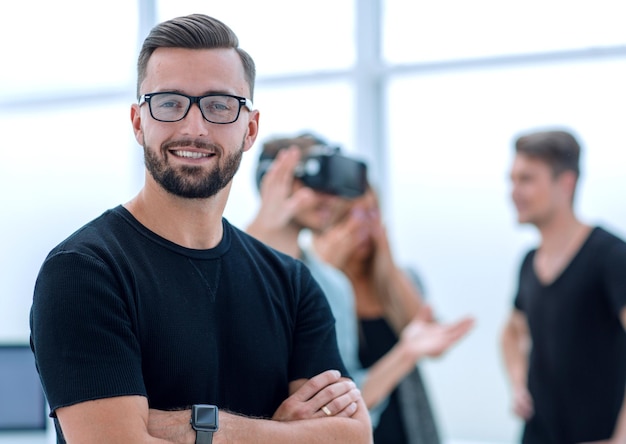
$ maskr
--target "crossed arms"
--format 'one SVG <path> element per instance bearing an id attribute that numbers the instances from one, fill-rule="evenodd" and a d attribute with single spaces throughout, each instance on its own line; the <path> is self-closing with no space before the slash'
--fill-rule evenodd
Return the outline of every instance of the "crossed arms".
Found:
<path id="1" fill-rule="evenodd" d="M 372 443 L 371 425 L 368 413 L 359 391 L 351 380 L 341 377 L 338 371 L 329 370 L 307 380 L 291 381 L 289 388 L 290 395 L 278 408 L 271 419 L 251 418 L 228 412 L 219 411 L 219 427 L 213 438 L 213 444 L 236 443 L 270 443 L 274 444 L 299 442 L 316 443 L 341 442 L 360 443 Z M 121 396 L 84 402 L 57 409 L 56 413 L 65 437 L 68 443 L 161 443 L 194 444 L 195 432 L 190 425 L 190 410 L 166 411 L 149 409 L 147 398 L 140 396 Z M 321 408 L 325 407 L 332 413 L 328 416 Z"/>

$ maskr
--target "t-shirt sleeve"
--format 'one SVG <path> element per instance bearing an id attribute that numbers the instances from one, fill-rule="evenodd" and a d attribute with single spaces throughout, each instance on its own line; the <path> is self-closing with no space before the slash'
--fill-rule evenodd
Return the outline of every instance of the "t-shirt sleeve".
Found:
<path id="1" fill-rule="evenodd" d="M 51 256 L 44 262 L 36 282 L 31 313 L 31 341 L 37 366 L 52 413 L 58 408 L 85 401 L 107 397 L 134 394 L 146 395 L 141 374 L 141 362 L 138 343 L 132 328 L 133 321 L 128 308 L 129 301 L 125 300 L 110 267 L 96 257 L 74 252 L 60 252 Z"/>
<path id="2" fill-rule="evenodd" d="M 300 274 L 300 294 L 298 306 L 295 332 L 293 344 L 293 357 L 290 367 L 291 380 L 310 378 L 324 371 L 331 369 L 339 370 L 343 376 L 350 377 L 339 354 L 337 343 L 334 318 L 327 300 L 319 285 L 313 278 L 307 268 L 302 264 L 298 267 Z"/>
<path id="3" fill-rule="evenodd" d="M 530 250 L 526 255 L 523 260 L 520 267 L 518 275 L 517 288 L 514 298 L 513 303 L 513 308 L 523 312 L 525 310 L 524 303 L 524 293 L 523 289 L 524 281 L 532 277 L 528 274 L 532 272 L 532 263 L 534 252 Z"/>
<path id="4" fill-rule="evenodd" d="M 618 316 L 623 308 L 626 307 L 626 242 L 618 241 L 608 250 L 608 254 L 605 256 L 604 269 L 604 279 L 610 304 Z"/>

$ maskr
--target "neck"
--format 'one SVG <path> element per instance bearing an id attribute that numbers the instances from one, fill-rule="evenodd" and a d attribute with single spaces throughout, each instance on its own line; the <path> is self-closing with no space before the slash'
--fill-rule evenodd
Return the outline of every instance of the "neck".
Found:
<path id="1" fill-rule="evenodd" d="M 544 251 L 548 252 L 561 250 L 563 246 L 569 244 L 573 239 L 577 239 L 582 235 L 588 231 L 589 227 L 576 218 L 572 211 L 568 211 L 556 215 L 545 223 L 537 226 L 541 236 L 541 244 L 540 248 Z"/>
<path id="2" fill-rule="evenodd" d="M 202 199 L 188 199 L 172 195 L 154 182 L 147 180 L 145 186 L 134 199 L 124 205 L 139 222 L 147 228 L 164 238 L 184 247 L 195 249 L 207 249 L 215 247 L 221 240 L 223 234 L 222 217 L 230 188 L 230 184 L 213 197 Z"/>

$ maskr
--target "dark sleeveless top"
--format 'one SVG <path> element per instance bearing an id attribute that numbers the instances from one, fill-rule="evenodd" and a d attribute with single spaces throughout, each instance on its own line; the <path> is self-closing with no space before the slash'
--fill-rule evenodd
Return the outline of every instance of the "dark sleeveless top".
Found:
<path id="1" fill-rule="evenodd" d="M 440 440 L 436 422 L 430 403 L 424 382 L 421 375 L 417 365 L 398 385 L 388 398 L 388 407 L 382 412 L 378 426 L 374 430 L 374 444 L 439 444 Z M 360 343 L 360 358 L 363 366 L 368 367 L 378 360 L 394 346 L 398 339 L 394 331 L 384 318 L 360 319 L 361 334 Z"/>

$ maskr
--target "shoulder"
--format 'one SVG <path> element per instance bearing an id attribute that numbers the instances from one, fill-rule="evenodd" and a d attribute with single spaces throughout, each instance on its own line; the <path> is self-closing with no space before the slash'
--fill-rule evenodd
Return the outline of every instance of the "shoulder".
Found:
<path id="1" fill-rule="evenodd" d="M 608 260 L 614 260 L 620 258 L 626 260 L 626 242 L 617 235 L 599 226 L 592 229 L 588 239 L 587 244 L 592 255 L 598 259 L 605 258 Z"/>
<path id="2" fill-rule="evenodd" d="M 119 211 L 120 206 L 115 208 L 107 210 L 99 216 L 83 225 L 54 247 L 50 252 L 48 258 L 57 254 L 74 252 L 88 254 L 97 254 L 103 250 L 111 236 L 111 227 L 123 221 Z"/>
<path id="3" fill-rule="evenodd" d="M 589 237 L 589 240 L 598 244 L 599 245 L 626 245 L 626 242 L 620 237 L 616 234 L 600 226 L 595 226 L 597 227 L 593 227 Z"/>
<path id="4" fill-rule="evenodd" d="M 537 250 L 537 248 L 532 248 L 526 251 L 526 252 L 523 256 L 521 263 L 520 268 L 522 272 L 532 266 L 532 263 L 536 254 Z"/>

